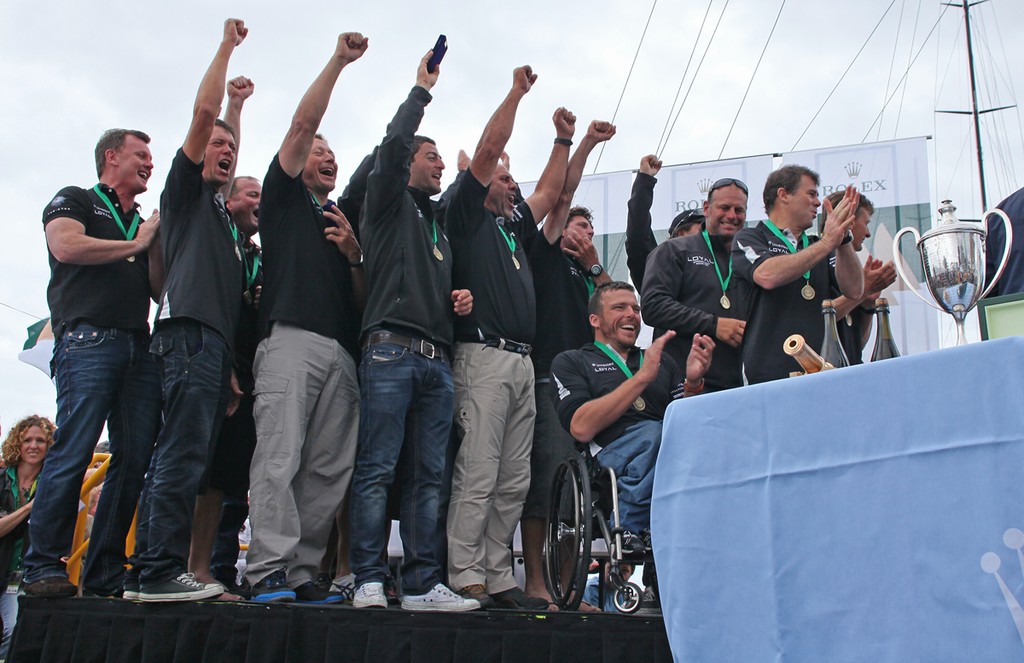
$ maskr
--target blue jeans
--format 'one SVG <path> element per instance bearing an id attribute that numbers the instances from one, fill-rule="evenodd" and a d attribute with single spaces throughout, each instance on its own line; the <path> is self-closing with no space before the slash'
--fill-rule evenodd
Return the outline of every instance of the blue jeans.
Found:
<path id="1" fill-rule="evenodd" d="M 620 526 L 635 533 L 650 527 L 650 505 L 653 488 L 655 468 L 662 436 L 662 421 L 644 421 L 631 425 L 623 435 L 601 450 L 595 457 L 599 465 L 613 470 L 617 477 L 620 522 Z"/>
<path id="2" fill-rule="evenodd" d="M 232 355 L 225 341 L 212 329 L 193 320 L 173 319 L 160 324 L 153 336 L 151 348 L 161 375 L 164 398 L 164 425 L 159 435 L 147 478 L 145 502 L 140 517 L 146 517 L 144 535 L 138 539 L 139 548 L 137 556 L 143 585 L 158 583 L 186 572 L 195 499 L 228 403 Z"/>
<path id="3" fill-rule="evenodd" d="M 386 509 L 388 488 L 396 478 L 396 465 L 401 496 L 400 531 L 405 553 L 401 571 L 403 593 L 413 595 L 427 592 L 442 579 L 435 549 L 439 494 L 451 427 L 454 392 L 449 362 L 441 358 L 429 359 L 393 344 L 379 343 L 365 349 L 360 366 L 361 413 L 358 448 L 351 490 L 351 562 L 358 586 L 368 582 L 383 582 L 386 574 Z"/>
<path id="4" fill-rule="evenodd" d="M 40 475 L 30 523 L 31 546 L 25 558 L 25 583 L 66 575 L 66 566 L 60 559 L 69 554 L 77 515 L 83 476 L 106 422 L 112 456 L 95 516 L 91 540 L 82 579 L 84 589 L 109 596 L 121 589 L 125 563 L 124 548 L 160 424 L 160 386 L 157 368 L 146 348 L 149 338 L 146 332 L 98 328 L 84 323 L 59 331 L 55 340 L 53 367 L 57 386 L 56 442 L 49 451 Z"/>

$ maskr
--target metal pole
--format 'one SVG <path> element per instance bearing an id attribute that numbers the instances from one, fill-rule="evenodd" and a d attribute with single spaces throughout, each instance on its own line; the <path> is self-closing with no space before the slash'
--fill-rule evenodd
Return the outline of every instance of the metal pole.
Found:
<path id="1" fill-rule="evenodd" d="M 974 125 L 977 158 L 981 192 L 982 211 L 988 210 L 984 169 L 983 163 L 980 127 L 980 118 L 978 110 L 974 60 L 970 21 L 970 6 L 968 0 L 963 0 L 962 4 L 965 18 L 965 27 L 972 99 L 972 114 Z"/>

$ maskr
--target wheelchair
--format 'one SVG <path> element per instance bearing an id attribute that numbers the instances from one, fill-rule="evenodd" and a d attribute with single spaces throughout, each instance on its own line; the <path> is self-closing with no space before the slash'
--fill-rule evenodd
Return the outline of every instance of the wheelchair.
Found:
<path id="1" fill-rule="evenodd" d="M 630 615 L 640 608 L 642 591 L 639 586 L 622 578 L 619 565 L 624 561 L 643 561 L 653 566 L 653 558 L 648 554 L 624 553 L 619 516 L 616 475 L 612 469 L 600 466 L 588 449 L 562 462 L 556 471 L 551 490 L 551 499 L 545 525 L 544 564 L 545 582 L 554 602 L 560 610 L 577 610 L 583 598 L 595 535 L 606 542 L 610 567 L 608 576 L 616 609 Z M 609 513 L 614 526 L 609 526 Z"/>

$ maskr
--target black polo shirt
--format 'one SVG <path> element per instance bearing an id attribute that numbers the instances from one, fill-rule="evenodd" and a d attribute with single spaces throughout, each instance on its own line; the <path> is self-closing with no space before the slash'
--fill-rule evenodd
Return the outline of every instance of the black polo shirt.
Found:
<path id="1" fill-rule="evenodd" d="M 51 273 L 47 294 L 52 328 L 57 335 L 61 325 L 82 322 L 101 327 L 148 331 L 149 302 L 151 294 L 148 272 L 148 252 L 143 252 L 130 261 L 126 259 L 100 265 L 79 265 L 59 262 L 47 248 Z M 70 186 L 60 190 L 43 211 L 43 228 L 54 218 L 68 217 L 84 225 L 86 235 L 104 240 L 127 241 L 108 208 L 94 190 Z M 126 213 L 113 189 L 101 183 L 100 187 L 120 215 L 127 231 L 138 206 Z"/>
<path id="2" fill-rule="evenodd" d="M 301 172 L 294 179 L 284 171 L 276 154 L 264 180 L 260 203 L 259 220 L 264 269 L 264 283 L 261 299 L 260 320 L 264 335 L 269 332 L 270 322 L 284 322 L 326 337 L 336 339 L 354 358 L 358 356 L 358 342 L 361 317 L 353 296 L 350 264 L 334 243 L 324 238 L 324 230 L 333 223 L 324 217 L 302 180 Z"/>
<path id="3" fill-rule="evenodd" d="M 455 340 L 478 340 L 482 338 L 502 338 L 525 343 L 534 342 L 536 323 L 536 300 L 532 275 L 527 252 L 538 232 L 532 212 L 525 200 L 516 206 L 510 219 L 499 218 L 483 206 L 489 189 L 467 171 L 447 204 L 445 223 L 454 257 L 453 284 L 454 289 L 470 288 L 474 298 L 473 312 L 468 316 L 457 316 L 455 322 Z M 502 233 L 502 228 L 514 246 L 514 252 Z"/>
<path id="4" fill-rule="evenodd" d="M 749 293 L 750 305 L 742 352 L 744 374 L 749 384 L 753 384 L 788 377 L 791 372 L 801 370 L 796 361 L 783 352 L 784 340 L 792 334 L 801 334 L 812 349 L 820 351 L 824 335 L 821 302 L 839 290 L 835 274 L 835 252 L 831 253 L 810 269 L 810 284 L 816 292 L 811 300 L 806 300 L 800 292 L 807 282 L 801 273 L 795 280 L 771 290 L 763 289 L 754 282 L 753 272 L 760 264 L 771 257 L 791 254 L 790 250 L 762 221 L 755 227 L 741 229 L 734 239 L 733 246 L 734 277 L 744 281 Z M 818 241 L 818 237 L 808 236 L 809 246 Z M 796 248 L 803 250 L 802 241 Z"/>
<path id="5" fill-rule="evenodd" d="M 531 355 L 537 378 L 548 378 L 552 360 L 560 352 L 581 347 L 593 339 L 593 330 L 589 323 L 588 305 L 590 294 L 588 283 L 589 276 L 575 259 L 568 256 L 561 250 L 560 240 L 550 245 L 542 233 L 538 233 L 528 253 L 535 284 L 536 308 L 536 318 L 540 324 Z"/>
<path id="6" fill-rule="evenodd" d="M 586 403 L 611 393 L 629 378 L 604 352 L 592 343 L 579 349 L 561 353 L 553 360 L 551 371 L 556 386 L 556 407 L 561 424 L 566 431 L 570 430 L 572 418 L 578 409 Z M 669 355 L 663 353 L 657 377 L 646 388 L 642 394 L 643 409 L 638 409 L 635 404 L 630 406 L 623 415 L 610 426 L 598 434 L 593 441 L 603 447 L 615 441 L 634 423 L 651 420 L 661 421 L 674 393 L 682 393 L 681 384 L 686 375 Z M 635 376 L 640 366 L 641 351 L 634 347 L 629 352 L 626 363 Z"/>
<path id="7" fill-rule="evenodd" d="M 160 228 L 166 278 L 157 317 L 157 324 L 164 320 L 186 318 L 201 322 L 216 331 L 229 346 L 233 346 L 243 287 L 241 240 L 222 201 L 217 198 L 214 190 L 202 177 L 203 163 L 195 164 L 179 149 L 172 162 L 160 203 Z"/>
<path id="8" fill-rule="evenodd" d="M 263 271 L 260 247 L 248 238 L 245 243 L 244 257 L 246 268 L 246 289 L 242 296 L 240 315 L 235 337 L 234 358 L 234 370 L 241 389 L 246 393 L 252 393 L 255 383 L 253 365 L 258 344 L 261 339 L 259 324 L 259 308 L 255 299 L 255 290 L 263 285 Z M 252 272 L 253 278 L 251 283 L 248 276 Z"/>

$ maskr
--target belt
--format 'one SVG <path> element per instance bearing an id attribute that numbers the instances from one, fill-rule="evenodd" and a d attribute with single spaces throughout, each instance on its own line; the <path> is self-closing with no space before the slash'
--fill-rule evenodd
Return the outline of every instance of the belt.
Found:
<path id="1" fill-rule="evenodd" d="M 522 355 L 527 356 L 532 352 L 532 345 L 501 338 L 490 338 L 479 342 L 486 346 Z"/>
<path id="2" fill-rule="evenodd" d="M 447 359 L 446 353 L 442 347 L 423 340 L 413 338 L 387 331 L 374 331 L 369 334 L 363 348 L 364 350 L 367 346 L 379 343 L 391 343 L 400 346 L 429 359 L 439 358 L 440 359 Z"/>

